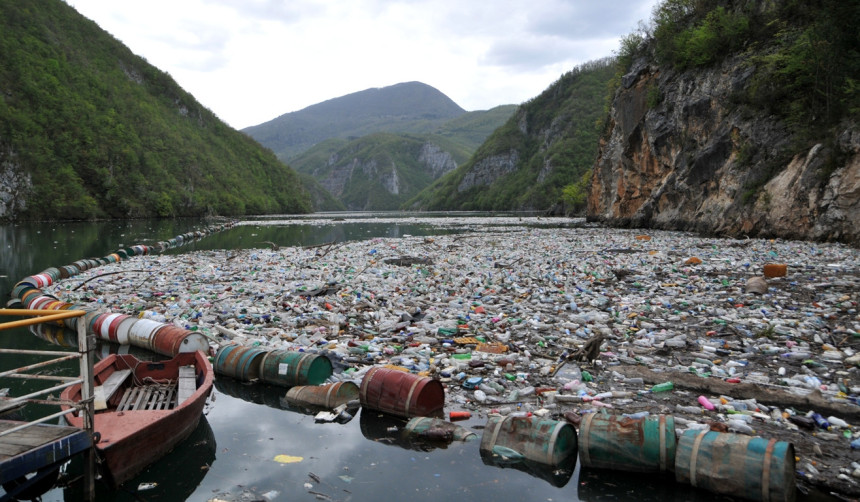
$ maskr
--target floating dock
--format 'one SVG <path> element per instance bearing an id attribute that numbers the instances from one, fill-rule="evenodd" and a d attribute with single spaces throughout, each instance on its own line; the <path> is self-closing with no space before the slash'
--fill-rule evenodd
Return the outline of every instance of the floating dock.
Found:
<path id="1" fill-rule="evenodd" d="M 15 495 L 39 483 L 43 478 L 50 477 L 59 467 L 73 456 L 86 450 L 92 446 L 89 434 L 84 430 L 73 427 L 44 424 L 30 424 L 26 422 L 7 420 L 0 420 L 0 475 L 0 481 L 7 493 L 0 498 L 0 502 L 15 500 Z"/>

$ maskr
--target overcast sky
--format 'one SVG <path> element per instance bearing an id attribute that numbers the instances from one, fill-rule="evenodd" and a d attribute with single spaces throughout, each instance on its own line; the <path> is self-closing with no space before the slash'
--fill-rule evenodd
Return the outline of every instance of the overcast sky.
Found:
<path id="1" fill-rule="evenodd" d="M 238 129 L 261 123 L 325 100 L 371 88 L 417 80 L 434 87 L 468 110 L 485 110 L 501 104 L 519 104 L 538 95 L 564 73 L 581 63 L 613 54 L 620 38 L 634 30 L 640 20 L 647 21 L 657 0 L 65 0 L 154 66 L 169 73 L 186 91 L 230 125 Z"/>

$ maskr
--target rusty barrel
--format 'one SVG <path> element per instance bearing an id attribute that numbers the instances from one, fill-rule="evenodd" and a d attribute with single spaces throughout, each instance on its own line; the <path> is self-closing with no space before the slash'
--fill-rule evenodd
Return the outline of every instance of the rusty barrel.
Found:
<path id="1" fill-rule="evenodd" d="M 247 381 L 258 379 L 260 376 L 261 362 L 267 350 L 256 347 L 245 346 L 233 344 L 224 346 L 219 349 L 216 354 L 213 365 L 217 374 L 231 377 L 238 380 Z"/>
<path id="2" fill-rule="evenodd" d="M 489 417 L 481 439 L 480 450 L 487 452 L 492 452 L 496 446 L 506 447 L 519 453 L 526 459 L 544 465 L 558 465 L 575 456 L 577 451 L 577 437 L 575 428 L 569 423 L 536 417 L 520 416 L 496 416 Z"/>
<path id="3" fill-rule="evenodd" d="M 348 381 L 343 381 L 330 384 L 322 385 L 314 385 L 294 386 L 287 391 L 285 398 L 288 402 L 296 404 L 314 406 L 332 409 L 357 398 L 359 392 L 358 387 L 354 382 Z"/>
<path id="4" fill-rule="evenodd" d="M 261 380 L 271 384 L 289 387 L 299 385 L 317 385 L 326 381 L 333 371 L 332 363 L 327 357 L 312 353 L 284 350 L 271 350 L 265 354 L 261 363 Z"/>
<path id="5" fill-rule="evenodd" d="M 592 413 L 584 416 L 579 429 L 579 456 L 582 467 L 586 467 L 636 472 L 664 472 L 673 470 L 675 463 L 676 439 L 673 415 L 659 415 L 634 418 L 611 414 Z"/>
<path id="6" fill-rule="evenodd" d="M 155 332 L 152 344 L 152 350 L 160 354 L 172 357 L 180 353 L 191 352 L 200 350 L 208 354 L 209 348 L 208 340 L 201 334 L 171 324 L 167 324 Z"/>
<path id="7" fill-rule="evenodd" d="M 453 440 L 460 441 L 469 441 L 477 439 L 477 434 L 461 426 L 439 418 L 431 417 L 414 417 L 409 420 L 404 428 L 404 432 L 411 435 L 424 436 L 434 438 L 433 431 L 442 431 L 449 432 Z"/>
<path id="8" fill-rule="evenodd" d="M 791 443 L 739 434 L 706 431 L 688 430 L 679 438 L 675 463 L 675 473 L 676 481 L 723 495 L 760 501 L 794 501 L 796 497 L 795 462 L 794 448 Z"/>
<path id="9" fill-rule="evenodd" d="M 379 367 L 373 367 L 363 377 L 360 387 L 360 401 L 363 407 L 407 418 L 418 416 L 434 416 L 443 412 L 445 395 L 443 386 L 439 381 L 398 370 Z"/>

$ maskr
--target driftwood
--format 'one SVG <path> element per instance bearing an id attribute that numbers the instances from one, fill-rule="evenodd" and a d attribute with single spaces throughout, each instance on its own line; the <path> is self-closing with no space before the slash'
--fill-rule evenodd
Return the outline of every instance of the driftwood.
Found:
<path id="1" fill-rule="evenodd" d="M 582 347 L 571 353 L 557 364 L 552 374 L 553 377 L 561 369 L 568 360 L 574 360 L 591 362 L 599 357 L 600 346 L 606 337 L 603 335 L 595 335 L 588 340 Z"/>
<path id="2" fill-rule="evenodd" d="M 804 395 L 795 394 L 776 386 L 751 383 L 730 383 L 717 378 L 704 378 L 691 373 L 672 371 L 656 372 L 643 366 L 623 365 L 611 368 L 629 378 L 640 377 L 645 383 L 654 384 L 671 380 L 676 388 L 705 392 L 712 395 L 724 395 L 739 399 L 753 399 L 765 405 L 796 408 L 804 410 L 812 409 L 824 415 L 835 415 L 849 422 L 860 422 L 860 406 L 829 401 L 820 391 L 816 390 Z"/>
<path id="3" fill-rule="evenodd" d="M 384 259 L 384 263 L 392 265 L 403 266 L 410 266 L 415 264 L 422 265 L 432 265 L 433 263 L 432 259 L 428 258 L 417 257 L 411 256 L 400 256 L 402 257 Z"/>
<path id="4" fill-rule="evenodd" d="M 90 278 L 80 283 L 79 285 L 72 289 L 73 292 L 77 290 L 87 283 L 95 279 L 110 275 L 126 273 L 131 273 L 133 272 L 138 273 L 149 272 L 146 270 L 125 270 L 119 271 L 109 272 L 103 273 Z"/>

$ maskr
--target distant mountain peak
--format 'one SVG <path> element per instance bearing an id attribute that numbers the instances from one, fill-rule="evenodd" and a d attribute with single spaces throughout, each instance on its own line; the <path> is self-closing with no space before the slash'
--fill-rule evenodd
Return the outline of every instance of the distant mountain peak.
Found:
<path id="1" fill-rule="evenodd" d="M 435 130 L 440 124 L 468 113 L 444 94 L 432 86 L 415 81 L 378 88 L 371 88 L 324 101 L 295 112 L 284 114 L 270 121 L 242 130 L 265 146 L 271 149 L 283 160 L 291 159 L 314 145 L 331 138 L 343 138 L 358 137 L 378 132 L 403 133 L 426 133 Z"/>

